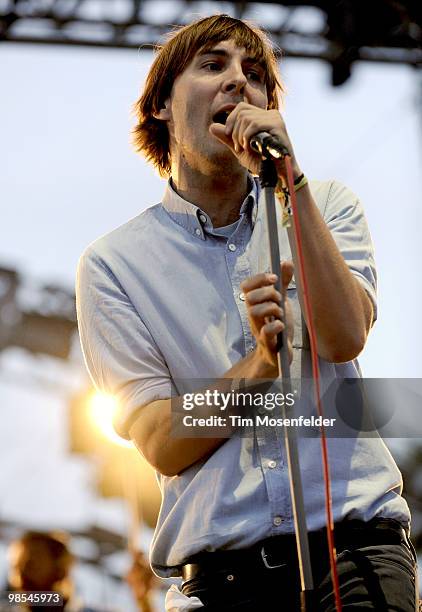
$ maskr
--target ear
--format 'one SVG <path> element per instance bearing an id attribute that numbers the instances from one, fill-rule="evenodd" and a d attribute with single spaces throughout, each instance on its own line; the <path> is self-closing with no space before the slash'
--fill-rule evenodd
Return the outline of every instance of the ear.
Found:
<path id="1" fill-rule="evenodd" d="M 171 113 L 170 109 L 171 105 L 170 98 L 169 98 L 165 101 L 164 105 L 157 113 L 153 113 L 154 118 L 158 119 L 159 120 L 168 121 L 171 117 Z"/>

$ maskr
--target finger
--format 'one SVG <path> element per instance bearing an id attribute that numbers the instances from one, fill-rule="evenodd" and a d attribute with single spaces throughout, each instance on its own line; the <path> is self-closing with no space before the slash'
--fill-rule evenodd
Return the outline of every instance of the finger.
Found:
<path id="1" fill-rule="evenodd" d="M 276 290 L 274 286 L 272 285 L 256 289 L 251 291 L 246 294 L 246 302 L 248 305 L 252 305 L 264 302 L 269 302 L 271 301 L 280 304 L 282 299 L 280 292 Z"/>
<path id="2" fill-rule="evenodd" d="M 276 282 L 278 277 L 274 274 L 268 273 L 261 273 L 248 278 L 241 283 L 240 287 L 244 293 L 250 292 L 252 290 L 266 286 L 272 285 Z"/>
<path id="3" fill-rule="evenodd" d="M 244 143 L 243 134 L 248 124 L 248 114 L 247 109 L 243 109 L 238 112 L 231 134 L 231 136 L 236 148 L 236 144 L 238 147 L 238 149 L 245 149 Z"/>
<path id="4" fill-rule="evenodd" d="M 232 152 L 235 153 L 235 151 L 231 137 L 225 134 L 225 126 L 221 124 L 216 123 L 212 123 L 209 127 L 209 132 L 224 144 L 229 147 Z"/>
<path id="5" fill-rule="evenodd" d="M 277 319 L 273 321 L 265 324 L 261 329 L 260 336 L 260 340 L 266 345 L 274 349 L 277 343 L 277 338 L 278 334 L 282 332 L 284 328 L 283 322 Z"/>
<path id="6" fill-rule="evenodd" d="M 271 133 L 273 126 L 268 123 L 263 123 L 252 120 L 245 128 L 242 135 L 243 138 L 244 148 L 249 148 L 250 151 L 256 152 L 250 148 L 250 142 L 253 136 L 261 132 L 266 132 Z"/>
<path id="7" fill-rule="evenodd" d="M 227 136 L 231 136 L 232 133 L 234 129 L 236 122 L 238 121 L 239 113 L 244 107 L 246 103 L 242 102 L 240 102 L 230 113 L 227 118 L 225 125 L 225 132 Z"/>
<path id="8" fill-rule="evenodd" d="M 249 315 L 255 319 L 263 319 L 266 317 L 275 317 L 281 319 L 283 318 L 283 311 L 280 306 L 273 302 L 265 302 L 253 306 L 249 308 Z"/>
<path id="9" fill-rule="evenodd" d="M 282 289 L 284 293 L 285 293 L 292 278 L 294 270 L 294 267 L 292 261 L 285 261 L 280 263 L 281 275 Z"/>
<path id="10" fill-rule="evenodd" d="M 259 132 L 265 131 L 269 131 L 270 127 L 262 124 L 262 120 L 258 121 L 256 117 L 256 109 L 251 110 L 246 110 L 239 114 L 239 118 L 235 125 L 232 136 L 234 141 L 237 141 L 243 149 L 248 151 L 255 156 L 257 153 L 250 146 L 250 141 L 252 137 Z"/>
<path id="11" fill-rule="evenodd" d="M 250 139 L 256 134 L 267 129 L 262 126 L 262 123 L 258 122 L 253 114 L 249 113 L 248 115 L 245 115 L 244 120 L 241 125 L 241 131 L 239 136 L 239 140 L 243 148 L 247 150 L 255 155 L 259 155 L 250 147 Z"/>

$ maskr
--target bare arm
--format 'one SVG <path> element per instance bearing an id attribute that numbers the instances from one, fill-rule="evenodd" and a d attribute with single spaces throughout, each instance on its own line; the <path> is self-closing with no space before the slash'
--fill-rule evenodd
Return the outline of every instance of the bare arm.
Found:
<path id="1" fill-rule="evenodd" d="M 177 438 L 171 436 L 172 418 L 174 414 L 181 412 L 182 397 L 152 402 L 141 410 L 139 416 L 130 429 L 130 437 L 146 460 L 160 473 L 167 476 L 174 476 L 201 459 L 210 454 L 226 441 L 226 438 Z M 245 294 L 251 328 L 257 340 L 257 348 L 242 359 L 222 375 L 221 379 L 227 379 L 227 389 L 220 387 L 220 391 L 230 391 L 232 379 L 275 379 L 278 374 L 275 348 L 277 335 L 283 328 L 283 323 L 277 318 L 271 322 L 268 317 L 280 317 L 282 313 L 279 304 L 281 297 L 274 287 L 274 282 L 268 274 L 259 274 L 241 284 Z M 292 275 L 292 265 L 283 264 L 282 282 L 285 292 Z M 287 314 L 290 351 L 293 332 L 293 322 L 289 305 Z M 202 416 L 206 417 L 216 412 L 212 409 L 204 406 Z"/>
<path id="2" fill-rule="evenodd" d="M 373 319 L 373 305 L 365 290 L 347 266 L 331 234 L 314 201 L 308 186 L 308 184 L 297 192 L 297 206 L 303 244 L 305 274 L 308 282 L 310 302 L 316 334 L 318 354 L 329 362 L 345 362 L 355 358 L 363 350 Z M 290 227 L 289 237 L 295 269 L 298 270 L 297 257 L 292 230 Z M 299 297 L 304 313 L 302 288 L 298 281 Z M 296 274 L 297 282 L 300 274 Z"/>
<path id="3" fill-rule="evenodd" d="M 155 401 L 142 408 L 139 417 L 132 426 L 129 433 L 132 440 L 145 458 L 157 471 L 166 476 L 172 476 L 176 475 L 197 461 L 209 454 L 226 441 L 226 438 L 176 438 L 171 436 L 172 420 L 172 414 L 178 413 L 182 402 L 182 397 Z M 221 388 L 220 391 L 230 391 L 232 378 L 275 378 L 275 369 L 263 363 L 255 350 L 242 359 L 221 377 L 227 379 L 227 389 Z M 215 413 L 215 408 L 203 406 L 202 413 L 204 418 Z"/>

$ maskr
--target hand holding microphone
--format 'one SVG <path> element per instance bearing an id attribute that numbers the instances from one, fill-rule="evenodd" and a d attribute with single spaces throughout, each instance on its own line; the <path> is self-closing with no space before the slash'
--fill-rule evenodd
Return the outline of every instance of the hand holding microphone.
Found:
<path id="1" fill-rule="evenodd" d="M 262 155 L 261 156 L 262 147 L 267 145 L 276 162 L 277 170 L 279 175 L 284 174 L 284 167 L 283 158 L 286 153 L 291 156 L 294 173 L 297 177 L 302 173 L 295 159 L 292 146 L 283 120 L 279 111 L 275 109 L 268 110 L 241 101 L 228 115 L 225 124 L 215 122 L 210 125 L 209 132 L 230 148 L 241 164 L 254 174 L 259 174 Z"/>

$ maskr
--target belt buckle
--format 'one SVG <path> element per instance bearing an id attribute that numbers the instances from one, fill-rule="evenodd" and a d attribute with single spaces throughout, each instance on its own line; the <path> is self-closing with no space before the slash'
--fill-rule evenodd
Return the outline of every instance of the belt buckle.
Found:
<path id="1" fill-rule="evenodd" d="M 274 569 L 282 567 L 287 565 L 287 563 L 283 563 L 276 565 L 270 565 L 267 560 L 268 555 L 267 554 L 265 550 L 265 546 L 262 546 L 261 551 L 261 555 L 264 565 L 267 569 Z"/>

